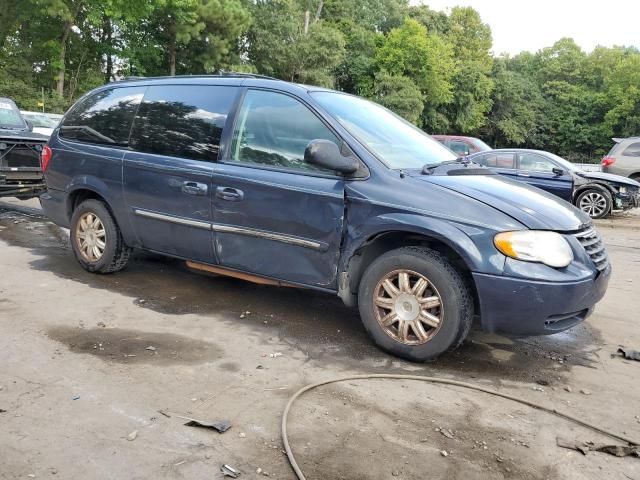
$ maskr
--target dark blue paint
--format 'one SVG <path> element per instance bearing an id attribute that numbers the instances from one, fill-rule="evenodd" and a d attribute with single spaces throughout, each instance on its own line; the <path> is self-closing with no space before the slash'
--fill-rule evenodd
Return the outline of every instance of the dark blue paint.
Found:
<path id="1" fill-rule="evenodd" d="M 174 256 L 191 259 L 343 295 L 345 286 L 339 279 L 351 272 L 352 261 L 371 240 L 392 232 L 417 235 L 446 245 L 460 256 L 472 274 L 479 297 L 481 322 L 486 330 L 531 334 L 554 333 L 544 322 L 550 316 L 583 312 L 555 324 L 563 329 L 584 318 L 604 293 L 610 270 L 599 273 L 576 239 L 568 234 L 591 224 L 588 216 L 557 198 L 518 182 L 493 175 L 450 176 L 441 174 L 424 175 L 417 171 L 401 172 L 387 168 L 314 101 L 307 87 L 269 80 L 221 78 L 157 78 L 133 82 L 135 86 L 162 85 L 222 85 L 237 87 L 238 100 L 247 86 L 286 92 L 303 102 L 337 134 L 363 163 L 359 178 L 347 179 L 337 176 L 295 173 L 278 169 L 229 162 L 230 139 L 239 100 L 230 108 L 222 136 L 217 163 L 137 152 L 125 147 L 96 146 L 61 139 L 56 130 L 49 141 L 54 154 L 46 176 L 49 191 L 40 198 L 47 215 L 60 225 L 69 226 L 71 194 L 79 188 L 100 194 L 111 207 L 128 244 Z M 574 252 L 574 262 L 563 270 L 505 258 L 492 244 L 497 232 L 525 229 L 547 229 L 566 233 Z M 268 239 L 224 229 L 245 229 L 316 244 L 312 247 Z M 200 227 L 146 218 L 135 213 L 136 209 L 184 221 L 199 222 Z"/>

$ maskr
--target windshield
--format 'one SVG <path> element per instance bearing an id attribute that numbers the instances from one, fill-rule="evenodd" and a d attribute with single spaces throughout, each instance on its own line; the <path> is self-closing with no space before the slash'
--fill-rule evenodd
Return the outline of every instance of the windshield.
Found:
<path id="1" fill-rule="evenodd" d="M 33 126 L 36 127 L 55 128 L 57 125 L 59 123 L 43 114 L 39 114 L 27 113 L 22 112 L 22 116 L 32 122 Z"/>
<path id="2" fill-rule="evenodd" d="M 474 138 L 471 140 L 478 150 L 479 151 L 488 151 L 493 149 L 483 141 L 477 138 Z"/>
<path id="3" fill-rule="evenodd" d="M 23 120 L 18 111 L 13 104 L 6 101 L 0 100 L 0 128 L 11 129 L 24 129 L 26 125 Z"/>
<path id="4" fill-rule="evenodd" d="M 455 154 L 419 129 L 381 106 L 369 101 L 354 96 L 333 92 L 312 92 L 311 95 L 352 135 L 356 138 L 387 166 L 392 169 L 420 169 L 427 164 L 436 164 L 457 159 Z"/>

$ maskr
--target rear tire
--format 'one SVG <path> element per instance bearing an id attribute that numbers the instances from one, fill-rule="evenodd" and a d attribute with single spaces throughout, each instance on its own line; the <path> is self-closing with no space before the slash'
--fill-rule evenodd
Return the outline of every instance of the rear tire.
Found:
<path id="1" fill-rule="evenodd" d="M 409 360 L 422 362 L 432 360 L 444 353 L 455 349 L 464 341 L 471 327 L 473 316 L 473 301 L 469 288 L 460 273 L 442 254 L 424 247 L 405 247 L 385 253 L 375 260 L 366 270 L 360 282 L 358 300 L 360 314 L 365 328 L 379 347 L 392 354 Z"/>
<path id="2" fill-rule="evenodd" d="M 593 219 L 600 219 L 605 217 L 611 213 L 613 203 L 611 194 L 606 190 L 595 188 L 589 188 L 579 194 L 575 201 L 575 206 L 587 214 Z"/>
<path id="3" fill-rule="evenodd" d="M 84 269 L 90 272 L 103 274 L 116 272 L 123 269 L 127 263 L 132 249 L 125 244 L 120 230 L 113 216 L 105 204 L 98 200 L 90 199 L 82 202 L 73 212 L 70 228 L 70 236 L 72 248 L 76 259 Z"/>

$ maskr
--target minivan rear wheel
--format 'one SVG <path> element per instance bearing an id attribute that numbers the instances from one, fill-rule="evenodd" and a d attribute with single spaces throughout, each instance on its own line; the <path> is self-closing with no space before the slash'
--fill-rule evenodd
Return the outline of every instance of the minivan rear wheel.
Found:
<path id="1" fill-rule="evenodd" d="M 72 248 L 76 259 L 85 270 L 96 273 L 112 273 L 123 269 L 128 261 L 131 250 L 124 242 L 121 232 L 111 213 L 105 204 L 98 200 L 90 199 L 79 204 L 73 213 L 70 228 L 70 236 Z"/>
<path id="2" fill-rule="evenodd" d="M 388 252 L 377 259 L 367 268 L 360 283 L 358 301 L 361 318 L 366 329 L 380 348 L 399 357 L 414 361 L 426 361 L 434 359 L 443 353 L 457 348 L 467 336 L 473 319 L 473 301 L 469 288 L 458 270 L 440 253 L 424 247 L 405 247 Z"/>

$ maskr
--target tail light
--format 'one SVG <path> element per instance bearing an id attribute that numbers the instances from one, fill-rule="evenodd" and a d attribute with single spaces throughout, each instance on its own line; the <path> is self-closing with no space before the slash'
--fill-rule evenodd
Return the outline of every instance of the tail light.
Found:
<path id="1" fill-rule="evenodd" d="M 601 165 L 605 167 L 607 167 L 615 163 L 616 159 L 613 157 L 604 157 L 601 162 Z"/>
<path id="2" fill-rule="evenodd" d="M 49 163 L 52 157 L 52 152 L 51 148 L 47 145 L 45 145 L 42 150 L 41 153 L 41 166 L 43 173 L 47 170 Z"/>

